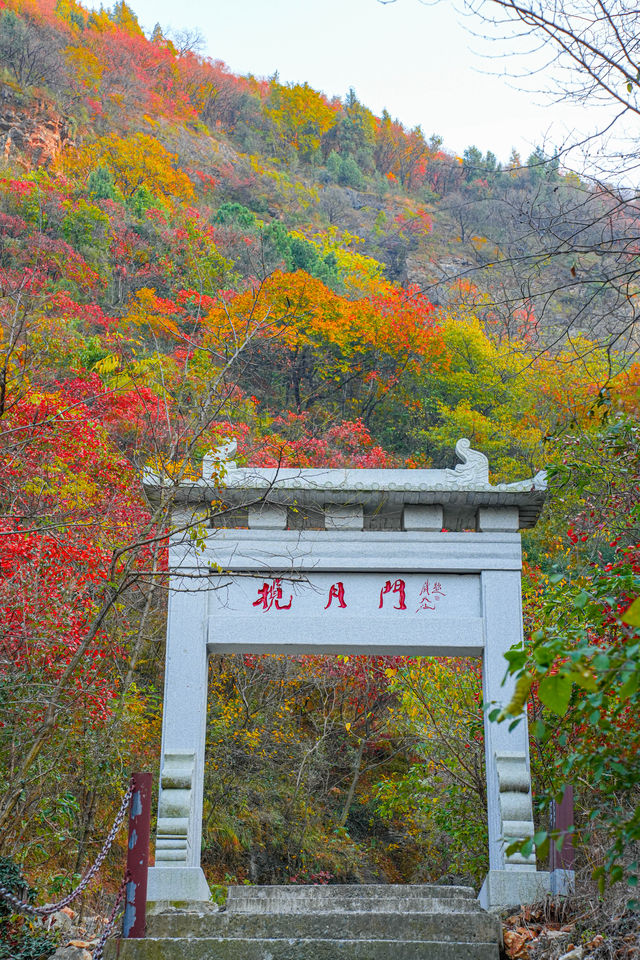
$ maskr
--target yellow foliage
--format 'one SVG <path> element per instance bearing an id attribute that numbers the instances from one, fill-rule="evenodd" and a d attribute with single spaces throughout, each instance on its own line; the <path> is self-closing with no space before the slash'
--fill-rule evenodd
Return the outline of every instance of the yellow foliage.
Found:
<path id="1" fill-rule="evenodd" d="M 422 376 L 421 394 L 424 398 L 425 419 L 430 425 L 419 432 L 420 439 L 432 449 L 450 449 L 461 436 L 467 437 L 490 458 L 493 482 L 512 480 L 528 470 L 534 472 L 543 466 L 544 447 L 543 440 L 559 423 L 587 421 L 600 385 L 607 382 L 609 370 L 604 351 L 591 350 L 583 365 L 576 364 L 574 354 L 559 353 L 553 356 L 532 357 L 526 343 L 512 340 L 499 342 L 493 341 L 477 318 L 461 309 L 458 314 L 448 313 L 443 316 L 442 334 L 449 363 L 438 370 L 427 369 Z"/>
<path id="2" fill-rule="evenodd" d="M 168 309 L 164 302 L 159 299 L 153 289 L 145 287 L 137 291 L 129 302 L 126 317 L 137 326 L 148 326 L 157 333 L 164 335 L 181 336 L 177 325 L 170 315 L 171 305 Z"/>
<path id="3" fill-rule="evenodd" d="M 270 102 L 267 111 L 283 139 L 301 153 L 310 153 L 319 148 L 322 136 L 336 123 L 336 110 L 330 106 L 322 94 L 314 90 L 307 84 L 291 84 L 284 86 L 274 82 L 271 88 Z"/>
<path id="4" fill-rule="evenodd" d="M 75 72 L 77 79 L 89 90 L 95 93 L 99 92 L 101 80 L 104 72 L 104 66 L 96 56 L 85 46 L 77 45 L 79 46 L 68 46 L 65 52 L 68 63 Z"/>
<path id="5" fill-rule="evenodd" d="M 323 257 L 330 253 L 335 257 L 340 278 L 344 285 L 348 298 L 355 299 L 383 295 L 391 291 L 392 285 L 384 279 L 384 265 L 373 258 L 354 251 L 350 247 L 363 242 L 362 238 L 347 232 L 341 234 L 333 227 L 326 232 L 313 235 L 310 239 L 300 234 L 293 234 L 313 244 Z"/>
<path id="6" fill-rule="evenodd" d="M 120 364 L 120 359 L 118 355 L 112 354 L 104 357 L 96 362 L 93 367 L 93 370 L 100 375 L 105 374 L 109 374 L 117 370 Z"/>
<path id="7" fill-rule="evenodd" d="M 87 10 L 74 0 L 56 0 L 55 11 L 57 17 L 65 21 L 75 32 L 79 32 L 79 21 L 86 22 L 87 16 Z"/>
<path id="8" fill-rule="evenodd" d="M 168 152 L 156 138 L 140 133 L 136 133 L 124 139 L 114 134 L 110 134 L 65 155 L 64 165 L 67 172 L 73 176 L 86 178 L 98 165 L 104 165 L 109 169 L 117 186 L 126 198 L 133 196 L 138 189 L 144 187 L 154 196 L 168 203 L 191 201 L 194 197 L 193 186 L 189 178 L 179 169 L 177 156 Z"/>

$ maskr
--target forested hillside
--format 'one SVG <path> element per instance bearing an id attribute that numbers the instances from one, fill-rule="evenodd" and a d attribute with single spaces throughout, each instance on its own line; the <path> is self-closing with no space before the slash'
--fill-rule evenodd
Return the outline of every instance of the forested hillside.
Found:
<path id="1" fill-rule="evenodd" d="M 169 499 L 153 508 L 144 499 L 140 477 L 147 466 L 179 479 L 200 474 L 203 455 L 228 437 L 238 440 L 238 462 L 257 465 L 452 466 L 454 442 L 464 435 L 489 456 L 493 482 L 525 478 L 547 465 L 553 494 L 542 522 L 526 539 L 526 649 L 511 662 L 529 704 L 540 830 L 547 830 L 545 801 L 568 780 L 575 784 L 579 836 L 591 835 L 581 854 L 580 875 L 635 882 L 638 816 L 638 612 L 625 614 L 640 588 L 637 485 L 639 368 L 635 360 L 637 206 L 568 173 L 542 151 L 502 163 L 470 146 L 461 158 L 446 154 L 439 139 L 372 112 L 350 90 L 341 102 L 301 84 L 237 75 L 201 54 L 188 35 L 166 37 L 160 25 L 147 38 L 127 4 L 91 13 L 73 0 L 0 0 L 0 848 L 48 898 L 65 889 L 94 856 L 120 801 L 130 768 L 155 768 L 159 751 Z M 474 663 L 377 658 L 224 658 L 212 661 L 203 860 L 210 882 L 407 881 L 457 876 L 477 884 L 487 868 L 480 680 Z M 110 858 L 113 884 L 120 868 L 122 847 Z"/>

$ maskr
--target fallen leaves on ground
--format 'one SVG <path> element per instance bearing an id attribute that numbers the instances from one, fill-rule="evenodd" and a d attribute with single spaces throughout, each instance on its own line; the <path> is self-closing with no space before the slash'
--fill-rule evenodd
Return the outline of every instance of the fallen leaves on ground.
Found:
<path id="1" fill-rule="evenodd" d="M 562 960 L 566 958 L 585 960 L 637 960 L 640 956 L 640 913 L 629 912 L 610 918 L 582 912 L 575 919 L 565 922 L 570 909 L 566 904 L 559 908 L 550 901 L 541 904 L 525 907 L 503 921 L 503 932 L 505 956 L 511 960 Z"/>

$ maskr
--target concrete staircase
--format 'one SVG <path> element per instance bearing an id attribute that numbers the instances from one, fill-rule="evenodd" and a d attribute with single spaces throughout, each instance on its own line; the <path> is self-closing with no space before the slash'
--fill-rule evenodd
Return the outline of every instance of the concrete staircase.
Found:
<path id="1" fill-rule="evenodd" d="M 205 902 L 186 905 L 156 904 L 147 919 L 147 938 L 112 942 L 105 953 L 105 960 L 188 960 L 498 960 L 501 931 L 499 921 L 481 909 L 470 888 L 423 885 L 366 885 L 280 886 L 230 886 L 225 909 Z"/>

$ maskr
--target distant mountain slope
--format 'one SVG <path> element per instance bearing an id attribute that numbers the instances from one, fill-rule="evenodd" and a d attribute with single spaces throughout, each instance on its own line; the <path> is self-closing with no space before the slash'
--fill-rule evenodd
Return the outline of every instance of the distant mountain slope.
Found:
<path id="1" fill-rule="evenodd" d="M 618 285 L 593 297 L 593 284 L 611 283 L 618 276 L 629 226 L 637 218 L 632 199 L 625 205 L 561 172 L 558 163 L 536 150 L 524 167 L 515 153 L 504 171 L 490 152 L 485 156 L 471 146 L 460 159 L 444 153 L 437 137 L 426 140 L 420 128 L 409 130 L 385 113 L 377 118 L 350 90 L 344 100 L 331 100 L 309 86 L 233 75 L 222 62 L 206 59 L 183 42 L 165 37 L 159 25 L 147 39 L 126 3 L 117 3 L 113 9 L 89 12 L 74 0 L 3 0 L 0 4 L 0 142 L 5 160 L 26 167 L 53 165 L 74 146 L 84 149 L 106 137 L 142 135 L 153 138 L 172 154 L 171 163 L 189 177 L 198 201 L 211 206 L 237 202 L 268 223 L 276 221 L 309 237 L 329 231 L 341 245 L 382 262 L 387 279 L 402 285 L 417 283 L 438 304 L 464 299 L 506 336 L 520 335 L 525 324 L 530 335 L 549 341 L 571 329 L 607 337 L 629 325 L 628 301 Z M 603 244 L 600 226 L 606 221 L 610 235 Z M 141 178 L 140 184 L 153 193 L 153 184 Z M 293 258 L 287 267 L 304 266 Z M 99 145 L 91 155 L 100 158 Z"/>

